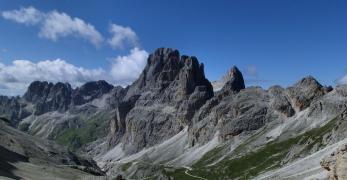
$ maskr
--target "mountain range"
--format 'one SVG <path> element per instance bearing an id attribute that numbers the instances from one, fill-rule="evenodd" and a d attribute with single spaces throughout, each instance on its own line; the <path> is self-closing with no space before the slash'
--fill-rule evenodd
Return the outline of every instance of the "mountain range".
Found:
<path id="1" fill-rule="evenodd" d="M 313 76 L 306 76 L 293 85 L 285 88 L 276 85 L 266 89 L 259 87 L 246 87 L 241 71 L 234 65 L 222 79 L 211 83 L 205 76 L 204 67 L 195 56 L 181 55 L 178 50 L 169 48 L 159 48 L 148 57 L 146 66 L 137 80 L 127 87 L 114 86 L 102 80 L 88 83 L 73 89 L 70 84 L 60 82 L 56 83 L 37 81 L 31 83 L 23 96 L 17 97 L 0 96 L 0 120 L 1 124 L 0 135 L 0 176 L 15 179 L 44 179 L 48 176 L 58 179 L 106 179 L 110 178 L 124 179 L 253 179 L 345 179 L 347 175 L 346 149 L 347 145 L 347 86 L 330 87 L 321 85 Z M 47 175 L 42 177 L 42 170 L 47 171 Z"/>

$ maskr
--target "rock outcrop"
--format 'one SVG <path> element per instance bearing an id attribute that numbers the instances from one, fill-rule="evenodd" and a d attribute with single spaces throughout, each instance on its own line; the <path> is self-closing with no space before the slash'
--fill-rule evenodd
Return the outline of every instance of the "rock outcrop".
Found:
<path id="1" fill-rule="evenodd" d="M 22 104 L 20 102 L 20 97 L 14 97 L 0 96 L 0 117 L 8 119 L 11 123 L 12 126 L 17 126 L 21 119 L 22 119 L 28 116 L 30 113 L 26 111 Z"/>
<path id="2" fill-rule="evenodd" d="M 226 92 L 230 91 L 234 92 L 238 92 L 243 89 L 245 89 L 245 85 L 242 73 L 240 71 L 236 66 L 233 66 L 230 70 L 226 76 L 227 77 L 226 80 L 227 80 L 225 84 L 221 90 L 222 92 Z"/>
<path id="3" fill-rule="evenodd" d="M 212 99 L 208 100 L 204 106 L 202 106 L 198 113 L 196 113 L 192 121 L 192 123 L 189 129 L 189 142 L 191 146 L 198 144 L 203 144 L 211 140 L 218 132 L 219 139 L 226 140 L 243 132 L 255 130 L 261 128 L 265 123 L 265 117 L 267 113 L 268 105 L 266 102 L 270 99 L 266 92 L 260 88 L 254 87 L 245 89 L 245 86 L 243 76 L 236 66 L 234 65 L 225 77 L 228 77 L 223 87 Z"/>
<path id="4" fill-rule="evenodd" d="M 311 102 L 324 95 L 326 91 L 324 89 L 322 85 L 315 79 L 311 76 L 309 76 L 304 78 L 298 82 L 293 86 L 288 88 L 287 91 L 289 97 L 292 103 L 294 109 L 298 111 L 303 111 L 301 110 L 305 109 L 310 106 Z"/>
<path id="5" fill-rule="evenodd" d="M 198 144 L 204 144 L 213 138 L 217 134 L 222 141 L 227 140 L 244 132 L 256 130 L 265 125 L 269 107 L 268 103 L 269 99 L 269 95 L 264 90 L 254 87 L 252 88 L 248 88 L 236 94 L 231 94 L 220 99 L 215 97 L 208 101 L 194 116 L 192 125 L 189 130 L 189 142 L 191 146 Z"/>
<path id="6" fill-rule="evenodd" d="M 274 86 L 269 88 L 269 92 L 272 97 L 271 100 L 270 104 L 271 108 L 272 108 L 277 111 L 284 114 L 286 117 L 290 117 L 294 115 L 295 113 L 295 111 L 292 106 L 289 98 L 286 94 L 286 90 L 283 88 L 279 86 Z"/>
<path id="7" fill-rule="evenodd" d="M 40 81 L 36 81 L 30 84 L 27 91 L 23 97 L 26 101 L 34 105 L 34 115 L 40 115 L 52 111 L 56 111 L 63 112 L 68 110 L 72 106 L 81 105 L 90 102 L 95 99 L 99 98 L 113 89 L 113 86 L 109 84 L 105 81 L 101 80 L 102 81 L 89 82 L 75 89 L 73 89 L 69 83 L 63 83 L 59 82 L 54 84 L 55 83 L 49 83 L 45 81 L 41 82 Z"/>
<path id="8" fill-rule="evenodd" d="M 222 90 L 222 89 L 224 86 L 226 91 L 226 89 L 230 90 L 237 91 L 237 92 L 245 88 L 245 85 L 242 73 L 239 70 L 236 66 L 233 66 L 220 80 L 214 81 L 212 82 L 213 88 L 215 92 L 218 91 Z M 228 83 L 230 85 L 225 85 Z"/>
<path id="9" fill-rule="evenodd" d="M 332 180 L 342 180 L 347 179 L 347 144 L 345 145 L 344 145 L 334 152 L 328 157 L 324 158 L 321 162 L 321 166 L 329 172 L 329 179 Z"/>
<path id="10" fill-rule="evenodd" d="M 109 92 L 113 89 L 113 86 L 109 84 L 105 81 L 104 80 L 100 80 L 100 81 L 87 82 L 87 83 L 75 89 L 72 94 L 72 103 L 75 105 L 79 105 L 84 104 L 93 100 L 97 98 L 99 98 L 103 95 Z"/>
<path id="11" fill-rule="evenodd" d="M 123 100 L 117 108 L 117 115 L 114 122 L 111 125 L 111 134 L 116 135 L 113 139 L 113 142 L 118 142 L 122 138 L 123 148 L 128 153 L 134 153 L 145 147 L 149 147 L 165 140 L 181 131 L 184 126 L 188 125 L 195 112 L 209 99 L 213 96 L 213 89 L 211 84 L 205 77 L 203 64 L 198 63 L 197 57 L 181 56 L 177 50 L 166 48 L 160 48 L 148 57 L 147 64 L 140 76 L 129 88 Z M 113 146 L 116 144 L 112 143 L 109 145 Z"/>
<path id="12" fill-rule="evenodd" d="M 71 99 L 72 91 L 71 85 L 67 83 L 59 83 L 61 82 L 54 84 L 53 83 L 35 81 L 35 82 L 31 83 L 29 87 L 27 92 L 24 95 L 24 99 L 29 102 L 35 105 L 34 114 L 36 115 L 40 115 L 50 111 L 66 111 L 71 103 Z"/>

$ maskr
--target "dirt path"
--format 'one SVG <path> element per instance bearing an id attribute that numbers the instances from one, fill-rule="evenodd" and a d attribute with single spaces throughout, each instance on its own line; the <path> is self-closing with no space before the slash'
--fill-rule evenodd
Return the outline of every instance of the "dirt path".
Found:
<path id="1" fill-rule="evenodd" d="M 186 169 L 185 172 L 185 174 L 191 177 L 204 180 L 208 180 L 208 179 L 201 177 L 190 174 L 189 171 L 193 170 L 192 169 L 192 168 L 186 166 L 182 167 Z"/>

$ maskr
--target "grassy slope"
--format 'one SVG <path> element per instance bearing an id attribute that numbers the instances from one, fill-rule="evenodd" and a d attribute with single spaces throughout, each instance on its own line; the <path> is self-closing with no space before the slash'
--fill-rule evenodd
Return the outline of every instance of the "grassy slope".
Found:
<path id="1" fill-rule="evenodd" d="M 211 163 L 211 157 L 215 156 L 223 152 L 221 147 L 215 149 L 206 154 L 203 158 L 194 165 L 194 170 L 189 173 L 191 174 L 210 179 L 248 179 L 268 170 L 280 167 L 283 165 L 285 158 L 293 147 L 298 146 L 303 147 L 300 151 L 294 155 L 294 159 L 298 157 L 302 154 L 308 153 L 314 145 L 322 148 L 326 145 L 323 144 L 323 136 L 331 131 L 335 127 L 336 119 L 333 119 L 323 127 L 317 128 L 295 137 L 282 141 L 277 141 L 271 142 L 260 148 L 255 151 L 251 152 L 239 157 L 237 155 L 249 142 L 247 141 L 239 146 L 234 152 L 232 156 L 238 158 L 226 158 L 215 165 L 210 167 L 205 166 Z M 185 169 L 178 169 L 167 174 L 176 179 L 192 179 L 184 173 Z"/>
<path id="2" fill-rule="evenodd" d="M 70 150 L 75 150 L 82 146 L 83 145 L 96 140 L 99 138 L 101 138 L 106 136 L 108 132 L 109 123 L 109 119 L 110 115 L 104 112 L 100 112 L 88 118 L 84 119 L 84 124 L 82 127 L 76 128 L 71 128 L 64 130 L 60 135 L 59 134 L 55 140 L 58 144 L 64 145 L 68 146 Z"/>

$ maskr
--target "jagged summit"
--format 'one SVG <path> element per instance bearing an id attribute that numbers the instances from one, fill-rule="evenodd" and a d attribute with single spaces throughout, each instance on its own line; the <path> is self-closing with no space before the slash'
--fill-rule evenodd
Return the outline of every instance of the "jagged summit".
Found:
<path id="1" fill-rule="evenodd" d="M 90 154 L 108 174 L 113 176 L 119 173 L 130 179 L 144 179 L 150 177 L 162 177 L 171 179 L 170 171 L 182 177 L 186 177 L 188 171 L 181 171 L 182 167 L 193 167 L 189 172 L 208 179 L 223 179 L 252 178 L 277 165 L 286 165 L 301 158 L 321 150 L 323 146 L 332 145 L 347 137 L 345 131 L 347 126 L 345 114 L 340 113 L 346 109 L 347 95 L 347 86 L 335 87 L 323 87 L 313 76 L 308 76 L 289 87 L 274 86 L 266 90 L 259 87 L 245 87 L 243 76 L 237 66 L 232 67 L 221 80 L 220 90 L 214 93 L 211 84 L 205 77 L 204 66 L 196 57 L 183 55 L 176 49 L 168 48 L 159 48 L 148 57 L 146 65 L 138 79 L 126 88 L 113 86 L 104 81 L 89 82 L 77 88 L 73 88 L 67 83 L 53 83 L 36 81 L 31 84 L 23 97 L 12 97 L 0 96 L 0 118 L 9 119 L 10 125 L 30 134 L 41 138 L 53 140 L 67 146 L 73 150 Z M 163 163 L 169 170 L 157 170 L 157 163 Z M 243 159 L 252 159 L 250 163 L 243 164 Z M 275 174 L 268 179 L 282 179 Z M 251 173 L 253 177 L 244 177 L 241 175 Z M 259 161 L 272 162 L 259 165 Z M 178 167 L 179 171 L 174 170 L 169 167 Z M 233 169 L 226 168 L 226 164 Z M 269 149 L 274 152 L 268 153 Z"/>
<path id="2" fill-rule="evenodd" d="M 146 66 L 140 76 L 130 87 L 127 96 L 129 98 L 134 95 L 148 90 L 149 89 L 158 91 L 162 91 L 166 89 L 178 89 L 173 93 L 177 93 L 178 98 L 188 95 L 194 92 L 196 86 L 205 86 L 210 93 L 210 95 L 213 95 L 212 87 L 209 81 L 205 77 L 204 69 L 204 65 L 199 63 L 196 57 L 183 55 L 181 57 L 178 50 L 170 48 L 158 48 L 154 53 L 149 55 Z"/>
<path id="3" fill-rule="evenodd" d="M 296 83 L 295 82 L 294 86 L 299 87 L 309 87 L 320 88 L 324 87 L 312 76 L 310 75 L 308 76 L 307 76 L 303 78 Z"/>
<path id="4" fill-rule="evenodd" d="M 294 108 L 298 111 L 300 111 L 310 106 L 311 102 L 316 99 L 326 94 L 326 91 L 320 83 L 312 76 L 307 76 L 299 81 L 291 87 L 287 88 L 288 94 Z"/>
<path id="5" fill-rule="evenodd" d="M 55 83 L 44 81 L 35 81 L 30 84 L 27 91 L 23 96 L 25 100 L 34 104 L 35 115 L 40 115 L 50 111 L 64 111 L 68 110 L 71 105 L 80 105 L 92 101 L 92 100 L 100 97 L 108 92 L 114 87 L 103 80 L 99 80 L 101 81 L 88 82 L 80 87 L 73 89 L 69 83 L 65 83 L 59 82 Z"/>
<path id="6" fill-rule="evenodd" d="M 228 73 L 227 76 L 228 81 L 226 83 L 222 89 L 222 91 L 230 91 L 230 90 L 234 92 L 238 92 L 243 89 L 245 89 L 245 85 L 242 73 L 240 71 L 236 66 L 233 66 Z"/>
<path id="7" fill-rule="evenodd" d="M 100 97 L 104 94 L 108 93 L 109 91 L 113 89 L 113 85 L 110 84 L 103 80 L 98 80 L 100 81 L 96 81 L 88 82 L 83 85 L 82 86 L 75 89 L 72 94 L 73 99 L 73 103 L 76 105 L 80 105 L 90 101 L 96 98 Z"/>
<path id="8" fill-rule="evenodd" d="M 27 92 L 23 95 L 24 99 L 30 102 L 34 102 L 34 103 L 43 99 L 47 98 L 48 95 L 54 91 L 55 92 L 59 91 L 59 90 L 63 91 L 67 91 L 63 93 L 67 93 L 71 92 L 72 89 L 70 84 L 69 83 L 65 83 L 59 82 L 55 84 L 45 81 L 33 81 L 29 86 Z"/>
<path id="9" fill-rule="evenodd" d="M 245 88 L 245 85 L 242 73 L 241 72 L 236 66 L 233 66 L 220 80 L 212 82 L 214 90 L 215 91 L 221 91 L 219 90 L 226 91 L 230 91 L 237 92 Z"/>
<path id="10" fill-rule="evenodd" d="M 182 130 L 183 127 L 189 124 L 195 112 L 209 99 L 213 97 L 213 89 L 211 83 L 206 79 L 204 71 L 204 66 L 198 62 L 197 58 L 193 56 L 180 55 L 179 51 L 171 48 L 160 48 L 148 56 L 147 64 L 139 77 L 129 88 L 123 100 L 116 110 L 116 117 L 111 124 L 111 134 L 114 135 L 109 142 L 110 146 L 114 146 L 121 141 L 123 143 L 124 149 L 127 153 L 131 153 L 136 152 L 145 147 L 161 142 Z"/>

